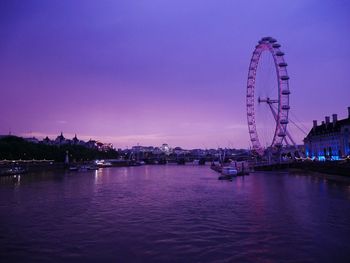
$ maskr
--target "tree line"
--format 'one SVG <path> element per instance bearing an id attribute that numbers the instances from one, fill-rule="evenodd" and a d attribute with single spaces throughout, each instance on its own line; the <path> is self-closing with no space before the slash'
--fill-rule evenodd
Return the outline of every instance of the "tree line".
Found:
<path id="1" fill-rule="evenodd" d="M 118 157 L 118 152 L 113 149 L 106 151 L 100 151 L 97 149 L 93 149 L 89 148 L 79 145 L 47 145 L 41 142 L 37 143 L 29 142 L 24 139 L 20 137 L 14 136 L 7 136 L 0 139 L 0 160 L 20 160 L 33 160 L 31 159 L 42 160 L 44 159 L 49 160 L 53 160 L 59 162 L 65 162 L 66 152 L 68 151 L 70 161 L 87 161 L 97 159 L 114 159 Z"/>

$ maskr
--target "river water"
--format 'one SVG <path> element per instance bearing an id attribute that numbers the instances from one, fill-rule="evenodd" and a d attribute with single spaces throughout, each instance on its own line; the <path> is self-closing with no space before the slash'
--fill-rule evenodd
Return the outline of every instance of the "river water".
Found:
<path id="1" fill-rule="evenodd" d="M 234 178 L 232 182 L 217 180 L 218 175 L 207 166 L 190 166 L 167 165 L 120 168 L 110 168 L 86 172 L 52 172 L 23 175 L 19 178 L 9 177 L 0 177 L 0 261 L 39 262 L 45 261 L 66 262 L 218 262 L 350 262 L 350 185 L 298 173 L 259 172 L 243 177 Z"/>

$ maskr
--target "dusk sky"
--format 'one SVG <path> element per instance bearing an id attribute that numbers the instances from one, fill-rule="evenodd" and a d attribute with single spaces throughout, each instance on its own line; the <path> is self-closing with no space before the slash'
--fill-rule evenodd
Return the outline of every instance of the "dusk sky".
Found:
<path id="1" fill-rule="evenodd" d="M 165 143 L 186 148 L 249 147 L 245 101 L 247 74 L 251 55 L 258 40 L 264 36 L 273 36 L 282 46 L 288 66 L 291 93 L 290 100 L 291 110 L 300 124 L 310 128 L 314 118 L 321 122 L 327 114 L 338 113 L 339 120 L 346 117 L 350 99 L 350 1 L 333 0 L 255 1 L 188 0 L 62 1 L 12 1 L 1 0 L 0 5 L 0 134 L 12 133 L 17 135 L 42 137 L 48 135 L 52 140 L 62 131 L 66 137 L 77 135 L 84 140 L 91 138 L 113 143 L 117 147 L 130 147 L 137 144 L 158 146 Z M 303 134 L 295 133 L 296 141 L 302 143 Z"/>

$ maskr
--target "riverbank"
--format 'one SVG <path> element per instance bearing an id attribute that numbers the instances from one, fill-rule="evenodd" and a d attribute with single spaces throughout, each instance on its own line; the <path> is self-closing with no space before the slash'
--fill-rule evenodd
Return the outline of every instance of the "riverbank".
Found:
<path id="1" fill-rule="evenodd" d="M 91 161 L 87 162 L 76 162 L 68 164 L 61 162 L 55 162 L 52 160 L 14 160 L 12 161 L 0 161 L 0 176 L 15 175 L 29 173 L 33 173 L 47 171 L 53 171 L 66 170 L 70 167 L 78 167 L 86 165 L 91 165 L 92 163 Z M 109 167 L 123 167 L 132 166 L 132 162 L 125 160 L 119 160 L 108 160 Z"/>
<path id="2" fill-rule="evenodd" d="M 78 162 L 74 162 L 67 164 L 60 162 L 56 162 L 52 160 L 0 160 L 0 176 L 18 175 L 23 174 L 40 172 L 66 170 L 77 171 L 81 168 L 86 169 L 87 166 L 94 167 L 104 168 L 109 167 L 129 167 L 145 165 L 164 165 L 168 163 L 164 158 L 156 162 L 155 161 L 151 162 L 147 159 L 146 162 L 140 162 L 132 160 L 114 159 L 105 159 L 100 163 L 96 163 L 93 161 Z M 178 164 L 184 164 L 186 163 L 176 163 Z"/>
<path id="3" fill-rule="evenodd" d="M 64 163 L 59 163 L 51 161 L 9 161 L 7 162 L 2 162 L 0 165 L 0 176 L 4 176 L 17 174 L 32 173 L 44 171 L 48 171 L 63 170 L 67 167 Z"/>
<path id="4" fill-rule="evenodd" d="M 271 171 L 286 170 L 291 171 L 296 170 L 306 172 L 306 173 L 311 172 L 323 174 L 333 175 L 350 178 L 350 162 L 339 162 L 334 161 L 330 162 L 302 162 L 284 163 L 267 165 L 263 165 L 255 166 L 253 170 L 260 171 Z"/>

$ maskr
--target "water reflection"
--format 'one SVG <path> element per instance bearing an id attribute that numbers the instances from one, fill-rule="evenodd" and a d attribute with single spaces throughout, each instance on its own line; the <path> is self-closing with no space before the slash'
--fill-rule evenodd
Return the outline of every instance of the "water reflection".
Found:
<path id="1" fill-rule="evenodd" d="M 340 262 L 348 260 L 350 228 L 350 185 L 299 174 L 277 173 L 256 173 L 248 176 L 235 178 L 230 182 L 217 180 L 218 175 L 207 167 L 169 165 L 165 166 L 147 166 L 124 168 L 109 168 L 78 173 L 52 172 L 0 178 L 0 202 L 2 226 L 7 226 L 0 229 L 0 255 L 6 261 L 66 261 L 81 261 L 162 262 L 171 260 L 181 262 L 256 262 L 288 261 Z"/>
<path id="2" fill-rule="evenodd" d="M 13 178 L 14 184 L 15 182 L 15 187 L 16 187 L 20 186 L 21 176 L 22 175 L 14 175 Z"/>
<path id="3" fill-rule="evenodd" d="M 94 175 L 95 180 L 95 184 L 98 184 L 100 181 L 101 183 L 102 177 L 103 172 L 102 169 L 99 169 L 94 171 L 95 177 Z"/>

